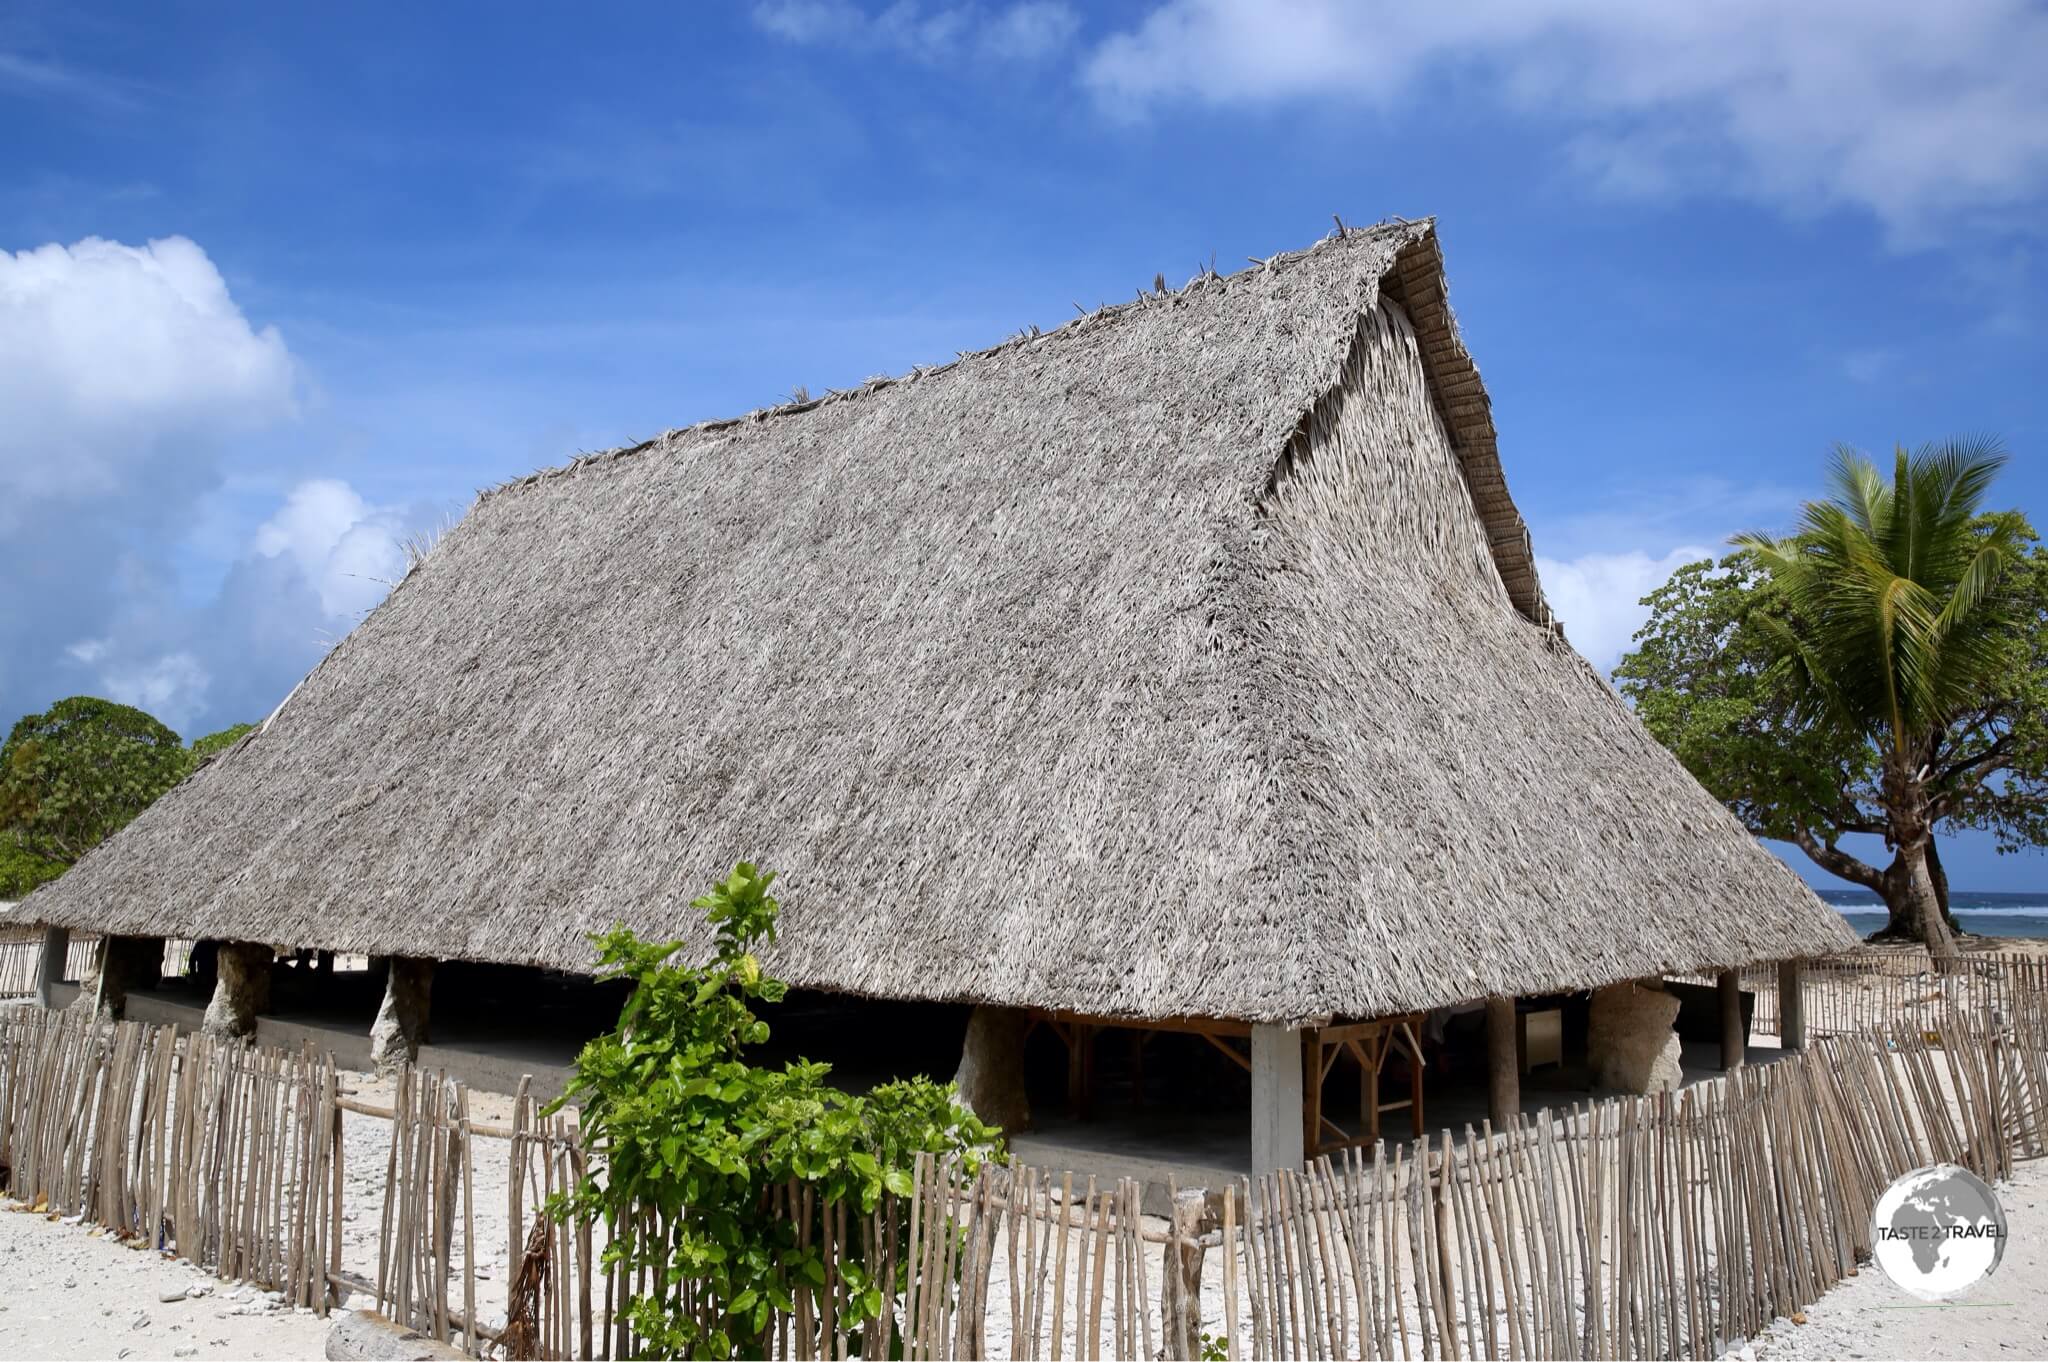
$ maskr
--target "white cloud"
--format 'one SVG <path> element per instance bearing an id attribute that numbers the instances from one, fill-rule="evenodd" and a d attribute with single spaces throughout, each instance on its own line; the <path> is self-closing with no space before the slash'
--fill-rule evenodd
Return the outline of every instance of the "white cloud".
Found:
<path id="1" fill-rule="evenodd" d="M 982 52 L 999 60 L 1038 60 L 1056 53 L 1072 41 L 1079 27 L 1078 15 L 1068 5 L 1050 0 L 1029 0 L 1010 6 L 985 26 L 980 41 Z"/>
<path id="2" fill-rule="evenodd" d="M 257 530 L 253 550 L 268 557 L 289 556 L 317 594 L 325 614 L 353 625 L 405 574 L 405 554 L 401 543 L 407 522 L 401 508 L 370 506 L 345 480 L 314 479 L 295 486 L 280 509 Z"/>
<path id="3" fill-rule="evenodd" d="M 91 238 L 0 255 L 0 584 L 0 726 L 69 694 L 94 693 L 147 709 L 180 731 L 201 731 L 261 715 L 404 574 L 405 511 L 374 503 L 345 482 L 310 476 L 302 435 L 287 446 L 274 433 L 297 428 L 301 379 L 280 333 L 247 318 L 205 250 L 181 237 L 132 246 Z"/>
<path id="4" fill-rule="evenodd" d="M 295 410 L 294 363 L 275 328 L 253 329 L 230 296 L 226 283 L 204 251 L 189 239 L 173 237 L 134 247 L 95 238 L 0 255 L 0 412 L 6 413 L 6 430 L 0 433 L 0 530 L 29 500 L 91 496 L 114 490 L 134 471 L 168 455 L 180 441 L 249 430 L 288 419 Z"/>
<path id="5" fill-rule="evenodd" d="M 1563 561 L 1538 557 L 1537 567 L 1547 597 L 1573 645 L 1604 675 L 1610 673 L 1649 614 L 1640 601 L 1684 564 L 1714 557 L 1713 550 L 1685 545 L 1654 559 L 1644 552 L 1594 553 Z"/>
<path id="6" fill-rule="evenodd" d="M 755 22 L 763 31 L 792 42 L 891 52 L 923 62 L 940 63 L 971 55 L 995 62 L 1040 60 L 1068 46 L 1079 27 L 1078 14 L 1062 0 L 1026 0 L 993 10 L 974 4 L 928 7 L 913 0 L 899 0 L 873 12 L 848 0 L 761 0 L 753 8 Z"/>
<path id="7" fill-rule="evenodd" d="M 1678 189 L 1729 191 L 1808 211 L 1837 203 L 1867 207 L 1904 241 L 1923 236 L 1955 214 L 2019 223 L 2048 183 L 2048 15 L 2024 0 L 1928 5 L 1919 0 L 1726 0 L 1712 4 L 1645 4 L 1638 0 L 1489 0 L 1423 5 L 1355 0 L 1168 0 L 1132 29 L 1102 41 L 1086 62 L 1082 77 L 1105 101 L 1127 110 L 1182 97 L 1229 105 L 1315 95 L 1385 107 L 1403 99 L 1498 98 L 1518 113 L 1552 114 L 1577 125 L 1570 158 L 1611 190 L 1660 193 Z"/>
<path id="8" fill-rule="evenodd" d="M 178 651 L 158 656 L 138 665 L 111 668 L 100 675 L 99 682 L 105 697 L 148 712 L 175 731 L 185 732 L 204 707 L 212 676 L 190 652 Z"/>

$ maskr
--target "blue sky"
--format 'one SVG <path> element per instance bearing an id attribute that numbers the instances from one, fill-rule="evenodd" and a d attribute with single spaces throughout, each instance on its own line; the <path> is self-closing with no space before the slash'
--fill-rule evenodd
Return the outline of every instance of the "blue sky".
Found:
<path id="1" fill-rule="evenodd" d="M 460 514 L 478 488 L 586 450 L 934 360 L 1170 278 L 1304 244 L 1344 220 L 1438 216 L 1460 318 L 1492 392 L 1508 473 L 1575 643 L 1611 666 L 1660 574 L 1741 529 L 1787 527 L 1837 439 L 1871 448 L 1989 430 L 2015 451 L 1997 498 L 2045 516 L 2042 212 L 2048 167 L 2048 22 L 2039 6 L 1988 0 L 1946 7 L 1872 0 L 1647 7 L 1624 0 L 1478 0 L 1463 6 L 1173 0 L 1098 8 L 1043 0 L 952 5 L 809 2 L 742 7 L 348 6 L 10 6 L 0 32 L 0 715 L 89 691 L 143 704 L 189 735 L 264 714 L 403 570 L 402 541 Z M 2041 856 L 1997 858 L 1972 839 L 1948 857 L 1961 886 L 2032 889 L 2048 879 Z"/>

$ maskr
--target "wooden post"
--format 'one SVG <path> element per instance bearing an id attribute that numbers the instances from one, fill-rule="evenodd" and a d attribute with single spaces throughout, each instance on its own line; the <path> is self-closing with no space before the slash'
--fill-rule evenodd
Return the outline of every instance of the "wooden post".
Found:
<path id="1" fill-rule="evenodd" d="M 1720 1008 L 1722 1061 L 1721 1068 L 1726 1072 L 1743 1066 L 1747 1039 L 1743 1023 L 1741 1004 L 1742 994 L 1739 971 L 1725 969 L 1718 976 L 1718 996 Z"/>
<path id="2" fill-rule="evenodd" d="M 1487 1044 L 1489 1117 L 1497 1128 L 1510 1128 L 1520 1109 L 1517 1022 L 1515 1000 L 1511 997 L 1489 997 L 1485 1002 Z"/>
<path id="3" fill-rule="evenodd" d="M 1298 1029 L 1255 1023 L 1251 1029 L 1251 1107 L 1252 1165 L 1255 1176 L 1286 1169 L 1298 1172 L 1304 1163 L 1303 1033 Z"/>
<path id="4" fill-rule="evenodd" d="M 1806 1049 L 1806 1030 L 1803 1009 L 1803 977 L 1802 963 L 1796 959 L 1781 961 L 1778 967 L 1778 995 L 1780 1040 L 1782 1048 L 1789 1051 Z"/>
<path id="5" fill-rule="evenodd" d="M 1092 1113 L 1092 1065 L 1094 1038 L 1094 1026 L 1076 1019 L 1067 1025 L 1068 1057 L 1068 1103 L 1070 1115 L 1076 1119 L 1087 1119 Z"/>
<path id="6" fill-rule="evenodd" d="M 1200 1239 L 1207 1208 L 1207 1194 L 1203 1189 L 1174 1189 L 1169 1234 L 1161 1280 L 1161 1318 L 1165 1357 L 1198 1358 L 1202 1355 L 1201 1324 L 1201 1289 L 1205 1251 Z M 1227 1254 L 1234 1248 L 1226 1241 L 1224 1247 Z"/>
<path id="7" fill-rule="evenodd" d="M 54 1005 L 54 985 L 63 981 L 69 948 L 69 931 L 65 928 L 52 926 L 45 929 L 38 965 L 36 988 L 36 999 L 39 1006 L 50 1010 Z"/>

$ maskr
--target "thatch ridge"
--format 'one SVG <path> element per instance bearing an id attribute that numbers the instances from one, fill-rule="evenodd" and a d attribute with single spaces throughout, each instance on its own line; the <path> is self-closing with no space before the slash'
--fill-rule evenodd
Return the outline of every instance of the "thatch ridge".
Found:
<path id="1" fill-rule="evenodd" d="M 678 432 L 510 483 L 478 504 L 265 723 L 23 908 L 55 924 L 577 968 L 589 963 L 588 932 L 623 922 L 645 933 L 694 932 L 686 902 L 711 875 L 742 856 L 785 870 L 785 932 L 769 963 L 800 985 L 878 995 L 1030 1003 L 1133 1017 L 1358 1015 L 1817 953 L 1848 944 L 1847 928 L 1682 771 L 1552 628 L 1496 453 L 1490 409 L 1450 318 L 1431 224 L 1375 228 L 1003 344 L 911 377 Z"/>
<path id="2" fill-rule="evenodd" d="M 1298 250 L 1252 259 L 1247 268 L 1235 271 L 1199 270 L 1178 289 L 1166 289 L 1162 274 L 1151 291 L 1141 290 L 1133 300 L 1088 309 L 1049 331 L 1032 325 L 987 348 L 959 352 L 954 360 L 914 367 L 902 376 L 873 375 L 858 387 L 754 409 L 738 417 L 710 418 L 606 450 L 588 452 L 565 463 L 502 482 L 480 494 L 488 496 L 574 474 L 591 465 L 659 450 L 690 434 L 712 433 L 818 410 L 830 403 L 862 398 L 894 386 L 943 375 L 969 362 L 1061 339 L 1149 307 L 1172 304 L 1203 288 L 1230 288 L 1288 268 L 1332 244 L 1369 238 L 1394 244 L 1397 266 L 1381 287 L 1411 314 L 1466 473 L 1474 502 L 1488 526 L 1496 558 L 1517 607 L 1534 622 L 1556 625 L 1544 598 L 1527 529 L 1508 494 L 1499 461 L 1489 401 L 1450 312 L 1434 218 L 1390 218 L 1369 227 L 1347 227 L 1339 216 L 1331 232 Z"/>

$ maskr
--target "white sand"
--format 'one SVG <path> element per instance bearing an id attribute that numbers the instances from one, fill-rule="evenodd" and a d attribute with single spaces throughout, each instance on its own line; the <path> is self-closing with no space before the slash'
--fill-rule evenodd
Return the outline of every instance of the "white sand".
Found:
<path id="1" fill-rule="evenodd" d="M 1999 1271 L 1956 1304 L 1929 1305 L 1900 1290 L 1872 1263 L 1807 1309 L 1805 1326 L 1781 1318 L 1752 1342 L 1756 1357 L 1769 1359 L 1902 1358 L 1950 1359 L 2048 1358 L 2048 1159 L 2016 1164 L 2014 1180 L 1997 1187 L 2011 1230 Z"/>
<path id="2" fill-rule="evenodd" d="M 130 1249 L 75 1224 L 57 1222 L 0 1200 L 0 1350 L 0 1357 L 69 1359 L 116 1358 L 159 1359 L 198 1358 L 305 1359 L 322 1357 L 329 1321 L 272 1304 L 251 1288 L 238 1288 L 149 1251 Z M 206 1287 L 201 1297 L 164 1302 L 161 1295 Z"/>

